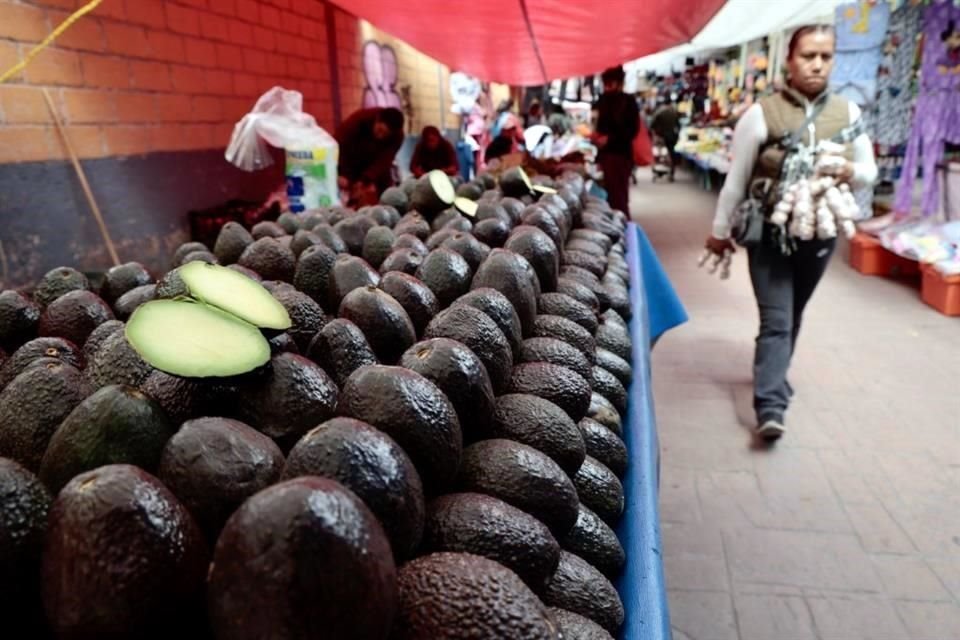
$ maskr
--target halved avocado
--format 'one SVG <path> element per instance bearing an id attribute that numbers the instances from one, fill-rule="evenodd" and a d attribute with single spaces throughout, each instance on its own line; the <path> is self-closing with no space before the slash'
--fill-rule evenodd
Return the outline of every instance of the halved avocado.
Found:
<path id="1" fill-rule="evenodd" d="M 540 195 L 557 194 L 558 192 L 557 190 L 548 186 L 537 184 L 532 185 L 532 191 Z"/>
<path id="2" fill-rule="evenodd" d="M 418 180 L 410 199 L 410 207 L 424 215 L 431 218 L 453 204 L 456 196 L 454 186 L 450 179 L 443 171 L 433 170 L 428 173 Z"/>
<path id="3" fill-rule="evenodd" d="M 454 206 L 456 210 L 465 215 L 472 218 L 475 217 L 478 209 L 478 204 L 473 200 L 463 197 L 457 197 L 454 201 Z"/>
<path id="4" fill-rule="evenodd" d="M 533 190 L 533 186 L 525 171 L 520 167 L 513 167 L 502 174 L 500 181 L 500 187 L 505 196 L 517 198 L 530 195 Z"/>
<path id="5" fill-rule="evenodd" d="M 262 328 L 283 330 L 291 327 L 291 320 L 284 306 L 278 301 L 260 284 L 238 272 L 225 267 L 198 262 L 192 262 L 181 268 L 180 275 L 193 297 L 233 315 L 251 324 Z"/>
<path id="6" fill-rule="evenodd" d="M 185 377 L 224 377 L 246 373 L 268 362 L 270 358 L 270 346 L 266 339 L 255 326 L 220 309 L 201 303 L 167 300 L 156 300 L 144 304 L 135 311 L 125 328 L 126 339 L 149 364 L 165 372 Z"/>

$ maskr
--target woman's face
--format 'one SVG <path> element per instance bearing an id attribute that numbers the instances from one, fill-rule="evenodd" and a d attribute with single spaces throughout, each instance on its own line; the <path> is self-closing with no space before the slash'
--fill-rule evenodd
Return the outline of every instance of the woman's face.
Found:
<path id="1" fill-rule="evenodd" d="M 800 37 L 793 53 L 787 62 L 791 87 L 809 97 L 813 97 L 825 91 L 834 62 L 835 37 L 831 32 L 811 32 Z"/>

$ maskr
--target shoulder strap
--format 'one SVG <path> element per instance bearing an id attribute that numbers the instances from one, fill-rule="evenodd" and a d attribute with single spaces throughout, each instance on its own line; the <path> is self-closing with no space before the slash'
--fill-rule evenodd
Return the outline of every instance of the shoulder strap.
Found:
<path id="1" fill-rule="evenodd" d="M 783 147 L 789 149 L 795 147 L 801 138 L 806 129 L 821 115 L 829 100 L 829 96 L 825 96 L 824 98 L 815 103 L 814 107 L 804 120 L 800 127 L 788 136 L 782 141 Z"/>

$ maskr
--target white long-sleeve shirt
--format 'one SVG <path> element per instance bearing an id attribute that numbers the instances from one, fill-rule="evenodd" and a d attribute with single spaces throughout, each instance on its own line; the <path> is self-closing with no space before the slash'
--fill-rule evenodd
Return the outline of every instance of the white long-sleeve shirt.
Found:
<path id="1" fill-rule="evenodd" d="M 732 162 L 723 187 L 719 196 L 713 224 L 713 236 L 719 239 L 729 238 L 731 234 L 730 221 L 731 215 L 744 200 L 761 146 L 767 141 L 768 131 L 762 107 L 758 102 L 746 111 L 735 127 L 732 142 Z M 852 143 L 854 173 L 851 187 L 860 188 L 873 184 L 877 178 L 878 172 L 873 151 L 873 144 L 865 132 L 855 139 Z M 850 124 L 860 118 L 861 110 L 855 103 L 849 102 Z M 808 128 L 809 136 L 807 144 L 815 144 L 815 124 L 810 124 Z M 805 109 L 810 112 L 812 104 L 805 100 Z"/>

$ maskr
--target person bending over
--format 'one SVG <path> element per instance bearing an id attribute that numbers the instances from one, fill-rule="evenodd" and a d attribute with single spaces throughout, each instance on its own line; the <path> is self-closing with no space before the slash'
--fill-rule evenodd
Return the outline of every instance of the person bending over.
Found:
<path id="1" fill-rule="evenodd" d="M 453 145 L 443 137 L 438 128 L 434 126 L 426 126 L 422 131 L 420 139 L 416 145 L 410 163 L 410 169 L 413 175 L 418 178 L 431 170 L 440 170 L 450 176 L 456 175 L 459 170 L 459 165 Z"/>
<path id="2" fill-rule="evenodd" d="M 340 187 L 350 194 L 350 202 L 357 205 L 376 204 L 380 193 L 394 183 L 392 170 L 394 159 L 404 140 L 404 117 L 402 112 L 395 108 L 377 108 L 358 109 L 337 127 L 335 137 L 339 144 L 339 162 L 338 167 Z"/>

